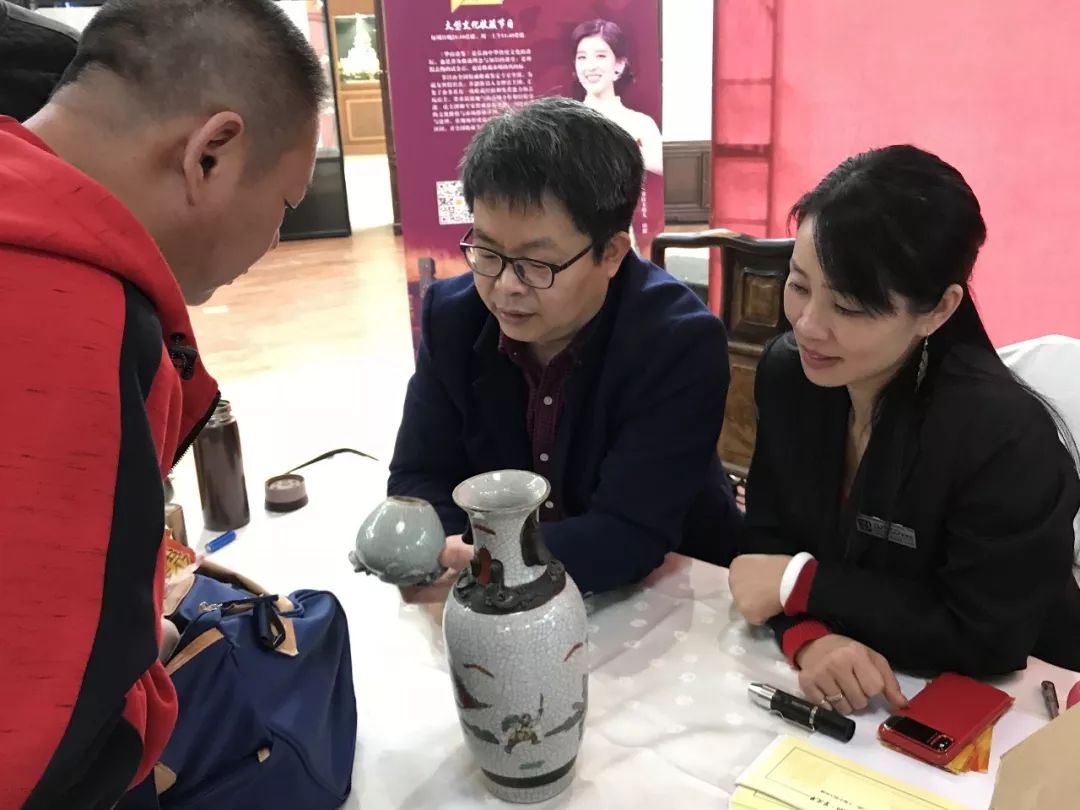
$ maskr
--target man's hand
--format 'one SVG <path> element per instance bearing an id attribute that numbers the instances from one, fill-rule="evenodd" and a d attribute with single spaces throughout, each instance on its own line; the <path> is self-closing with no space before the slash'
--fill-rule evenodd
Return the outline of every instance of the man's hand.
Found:
<path id="1" fill-rule="evenodd" d="M 446 544 L 439 556 L 439 563 L 448 569 L 459 572 L 469 565 L 474 555 L 474 547 L 464 542 L 461 535 L 454 535 L 447 538 Z"/>
<path id="2" fill-rule="evenodd" d="M 436 604 L 444 602 L 458 575 L 471 562 L 475 549 L 464 542 L 461 535 L 454 535 L 447 538 L 446 544 L 439 556 L 439 563 L 448 570 L 431 585 L 421 586 L 407 586 L 399 589 L 405 603 Z"/>
<path id="3" fill-rule="evenodd" d="M 793 557 L 786 555 L 749 554 L 736 557 L 730 565 L 729 586 L 736 606 L 747 621 L 754 625 L 760 625 L 784 611 L 780 599 L 780 584 L 788 564 Z"/>
<path id="4" fill-rule="evenodd" d="M 796 663 L 800 670 L 799 679 L 801 689 L 811 702 L 831 707 L 844 714 L 865 710 L 872 698 L 883 694 L 894 711 L 906 707 L 908 702 L 889 663 L 882 655 L 853 639 L 837 634 L 830 634 L 807 644 L 796 654 Z"/>

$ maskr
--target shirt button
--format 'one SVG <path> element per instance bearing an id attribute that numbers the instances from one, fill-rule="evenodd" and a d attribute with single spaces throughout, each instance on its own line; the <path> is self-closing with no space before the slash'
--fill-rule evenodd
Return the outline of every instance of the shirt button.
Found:
<path id="1" fill-rule="evenodd" d="M 549 396 L 545 396 L 543 400 L 544 405 L 545 405 L 549 406 L 553 404 L 553 399 Z"/>
<path id="2" fill-rule="evenodd" d="M 540 461 L 543 462 L 548 462 L 549 460 L 549 455 L 546 453 L 541 453 L 539 456 Z"/>
<path id="3" fill-rule="evenodd" d="M 550 500 L 545 503 L 545 507 L 548 509 L 554 509 L 554 503 Z"/>

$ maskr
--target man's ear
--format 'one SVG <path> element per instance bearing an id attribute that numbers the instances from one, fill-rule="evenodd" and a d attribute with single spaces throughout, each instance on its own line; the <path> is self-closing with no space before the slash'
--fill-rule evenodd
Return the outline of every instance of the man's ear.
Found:
<path id="1" fill-rule="evenodd" d="M 226 111 L 215 114 L 188 135 L 183 149 L 182 162 L 188 205 L 197 205 L 223 185 L 237 182 L 242 174 L 248 155 L 248 146 L 243 119 L 238 113 Z"/>
<path id="2" fill-rule="evenodd" d="M 617 272 L 623 260 L 631 249 L 631 240 L 629 234 L 624 231 L 616 234 L 609 239 L 603 254 L 602 263 L 609 278 L 613 278 Z"/>

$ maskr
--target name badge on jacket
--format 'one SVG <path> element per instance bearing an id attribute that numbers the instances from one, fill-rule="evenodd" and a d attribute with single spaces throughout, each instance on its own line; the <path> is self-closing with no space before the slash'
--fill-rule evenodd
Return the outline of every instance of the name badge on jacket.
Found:
<path id="1" fill-rule="evenodd" d="M 917 548 L 915 531 L 899 523 L 889 523 L 881 518 L 860 514 L 856 518 L 856 527 L 859 532 L 913 549 Z"/>

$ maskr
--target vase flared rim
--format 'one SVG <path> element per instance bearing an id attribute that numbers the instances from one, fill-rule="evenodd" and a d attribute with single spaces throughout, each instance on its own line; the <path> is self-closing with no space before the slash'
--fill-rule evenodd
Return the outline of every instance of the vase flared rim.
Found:
<path id="1" fill-rule="evenodd" d="M 550 484 L 543 476 L 529 471 L 517 470 L 500 470 L 476 475 L 458 484 L 452 494 L 453 502 L 467 512 L 489 512 L 509 510 L 532 510 L 538 508 L 547 498 L 550 492 Z"/>

